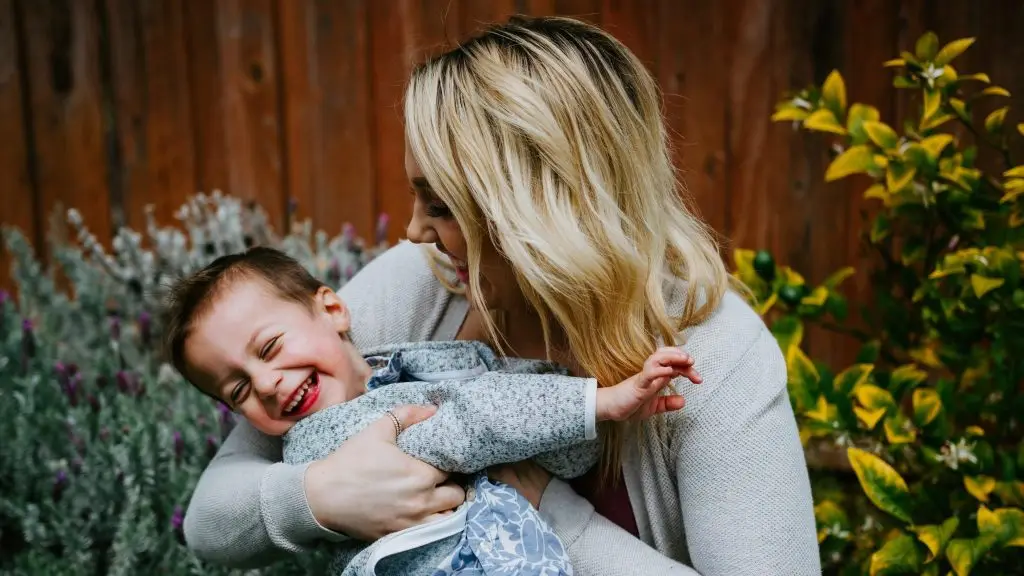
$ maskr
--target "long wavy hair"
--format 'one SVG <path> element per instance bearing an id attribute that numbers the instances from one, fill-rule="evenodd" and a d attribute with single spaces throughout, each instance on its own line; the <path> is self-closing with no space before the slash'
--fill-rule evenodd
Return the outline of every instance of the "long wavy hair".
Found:
<path id="1" fill-rule="evenodd" d="M 478 289 L 481 251 L 490 241 L 510 264 L 522 293 L 540 316 L 549 355 L 553 322 L 563 330 L 572 356 L 602 386 L 611 386 L 638 372 L 658 342 L 677 345 L 681 329 L 700 323 L 716 308 L 732 281 L 710 230 L 686 207 L 674 169 L 657 84 L 635 54 L 603 30 L 574 19 L 515 17 L 416 67 L 407 86 L 404 110 L 408 147 L 435 193 L 448 206 L 466 238 L 470 288 L 467 295 L 481 311 L 488 309 Z M 624 424 L 602 428 L 602 469 L 605 479 L 618 477 Z M 679 280 L 686 297 L 680 313 L 671 315 L 665 300 L 666 283 Z M 500 351 L 501 338 L 493 318 L 485 318 L 486 328 Z"/>

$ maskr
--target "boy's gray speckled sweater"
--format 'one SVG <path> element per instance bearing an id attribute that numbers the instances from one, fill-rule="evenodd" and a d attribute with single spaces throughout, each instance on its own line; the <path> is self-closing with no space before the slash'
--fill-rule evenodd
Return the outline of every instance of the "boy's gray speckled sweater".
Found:
<path id="1" fill-rule="evenodd" d="M 294 464 L 325 458 L 343 442 L 385 414 L 386 410 L 404 404 L 438 404 L 436 415 L 402 432 L 397 444 L 403 451 L 446 472 L 472 474 L 496 464 L 532 459 L 555 476 L 563 479 L 580 476 L 596 463 L 598 456 L 595 425 L 596 380 L 570 377 L 547 362 L 498 359 L 487 346 L 474 342 L 420 342 L 364 352 L 375 372 L 367 386 L 369 392 L 353 400 L 321 410 L 298 422 L 283 438 L 283 461 Z M 479 562 L 506 562 L 500 566 L 507 569 L 509 557 L 514 557 L 514 574 L 572 574 L 560 542 L 524 499 L 504 484 L 490 483 L 482 473 L 473 481 L 475 489 L 489 492 L 484 499 L 471 488 L 467 501 L 454 516 L 463 518 L 457 532 L 441 537 L 431 536 L 431 543 L 375 561 L 408 530 L 377 541 L 371 546 L 352 540 L 337 544 L 338 554 L 331 573 L 346 576 L 363 574 L 375 564 L 377 575 L 458 574 L 467 554 L 481 556 Z M 492 552 L 492 546 L 518 538 L 509 538 L 506 528 L 522 532 L 525 517 L 543 528 L 531 548 L 529 538 L 519 535 L 517 548 Z M 518 524 L 499 528 L 488 524 Z M 494 507 L 507 507 L 492 515 Z M 479 513 L 488 506 L 493 510 Z"/>

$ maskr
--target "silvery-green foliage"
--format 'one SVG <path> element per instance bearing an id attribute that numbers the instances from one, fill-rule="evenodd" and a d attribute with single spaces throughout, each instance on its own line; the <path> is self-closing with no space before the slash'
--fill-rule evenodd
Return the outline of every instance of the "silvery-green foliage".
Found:
<path id="1" fill-rule="evenodd" d="M 366 246 L 347 225 L 335 238 L 300 222 L 283 236 L 274 235 L 262 210 L 231 197 L 218 194 L 193 196 L 178 212 L 178 226 L 160 227 L 149 213 L 145 233 L 121 228 L 108 251 L 100 245 L 74 209 L 67 216 L 76 234 L 74 243 L 51 246 L 52 266 L 43 266 L 19 230 L 4 229 L 5 244 L 12 256 L 17 295 L 0 294 L 0 574 L 216 574 L 232 572 L 198 561 L 182 543 L 181 521 L 197 479 L 233 424 L 231 413 L 193 389 L 160 358 L 158 314 L 162 290 L 174 279 L 197 269 L 218 256 L 256 244 L 273 245 L 299 259 L 312 273 L 330 285 L 340 286 L 386 246 L 383 216 L 373 246 Z M 317 572 L 322 555 L 297 555 L 261 573 L 273 574 Z"/>

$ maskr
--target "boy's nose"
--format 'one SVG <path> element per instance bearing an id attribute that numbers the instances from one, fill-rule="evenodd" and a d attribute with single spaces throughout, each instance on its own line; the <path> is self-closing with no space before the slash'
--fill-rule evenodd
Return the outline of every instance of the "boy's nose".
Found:
<path id="1" fill-rule="evenodd" d="M 275 396 L 279 387 L 281 380 L 281 376 L 279 372 L 270 370 L 265 370 L 253 378 L 253 386 L 259 396 L 263 398 L 270 398 Z"/>

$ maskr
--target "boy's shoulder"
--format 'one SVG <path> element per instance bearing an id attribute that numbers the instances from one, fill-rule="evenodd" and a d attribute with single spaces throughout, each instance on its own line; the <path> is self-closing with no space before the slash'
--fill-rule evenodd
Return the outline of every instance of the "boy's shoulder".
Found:
<path id="1" fill-rule="evenodd" d="M 396 343 L 431 339 L 438 324 L 444 319 L 453 296 L 437 278 L 425 251 L 432 248 L 403 241 L 373 259 L 337 291 L 349 308 L 352 321 L 352 336 L 358 349 L 373 348 Z"/>

